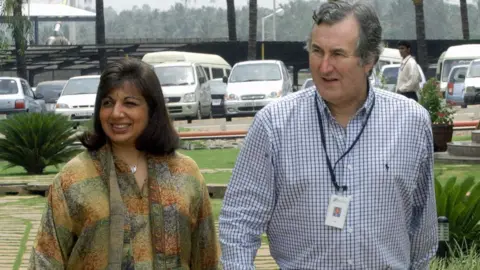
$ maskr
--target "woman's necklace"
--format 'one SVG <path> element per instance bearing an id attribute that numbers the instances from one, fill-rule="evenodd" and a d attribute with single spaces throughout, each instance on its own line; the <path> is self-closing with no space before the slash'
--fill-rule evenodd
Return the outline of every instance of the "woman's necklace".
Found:
<path id="1" fill-rule="evenodd" d="M 133 175 L 134 174 L 135 174 L 137 170 L 137 165 L 132 165 L 131 167 L 130 165 L 130 169 Z"/>

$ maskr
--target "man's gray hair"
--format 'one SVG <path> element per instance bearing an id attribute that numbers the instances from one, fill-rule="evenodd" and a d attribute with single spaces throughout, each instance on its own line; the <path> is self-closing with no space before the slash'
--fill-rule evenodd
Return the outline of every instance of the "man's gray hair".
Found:
<path id="1" fill-rule="evenodd" d="M 376 64 L 383 49 L 382 38 L 382 28 L 377 14 L 372 6 L 362 1 L 357 1 L 354 5 L 342 0 L 341 0 L 322 4 L 318 9 L 314 11 L 313 17 L 314 23 L 312 29 L 317 25 L 323 24 L 332 25 L 341 21 L 350 15 L 353 15 L 359 23 L 359 39 L 357 45 L 356 53 L 360 58 L 360 64 L 363 65 L 370 63 Z M 312 33 L 311 31 L 306 42 L 306 50 L 310 52 L 312 43 Z"/>

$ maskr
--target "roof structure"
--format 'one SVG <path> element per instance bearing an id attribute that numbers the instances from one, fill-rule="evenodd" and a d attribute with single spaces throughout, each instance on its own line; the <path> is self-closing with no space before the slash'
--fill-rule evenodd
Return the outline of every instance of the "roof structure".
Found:
<path id="1" fill-rule="evenodd" d="M 34 73 L 38 73 L 46 71 L 57 70 L 98 70 L 99 66 L 98 49 L 105 49 L 108 59 L 113 60 L 125 57 L 125 56 L 139 58 L 143 57 L 144 53 L 179 49 L 186 44 L 171 44 L 163 43 L 161 44 L 118 44 L 96 45 L 86 45 L 54 46 L 43 45 L 29 46 L 25 53 L 26 64 L 28 70 Z M 0 71 L 16 71 L 16 64 L 13 46 L 5 50 L 0 51 Z"/>
<path id="2" fill-rule="evenodd" d="M 28 4 L 23 4 L 22 9 L 22 14 L 25 16 L 29 16 L 34 21 L 95 21 L 96 13 L 66 5 L 60 4 L 52 4 L 34 3 Z M 4 20 L 4 16 L 1 16 L 0 19 Z"/>
<path id="3" fill-rule="evenodd" d="M 30 3 L 30 16 L 33 17 L 80 17 L 95 18 L 96 14 L 92 12 L 66 5 L 57 4 Z M 23 4 L 22 10 L 23 14 L 28 15 L 28 4 Z"/>

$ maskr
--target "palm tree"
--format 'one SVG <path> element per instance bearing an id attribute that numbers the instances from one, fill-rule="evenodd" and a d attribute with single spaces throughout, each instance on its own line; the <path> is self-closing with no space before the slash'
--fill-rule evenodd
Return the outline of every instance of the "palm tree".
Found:
<path id="1" fill-rule="evenodd" d="M 463 37 L 466 41 L 467 40 L 470 38 L 469 32 L 469 28 L 468 13 L 466 0 L 460 0 L 460 8 L 461 18 Z"/>
<path id="2" fill-rule="evenodd" d="M 424 10 L 423 0 L 412 0 L 415 7 L 416 34 L 417 38 L 417 51 L 418 63 L 422 68 L 424 72 L 428 69 L 428 55 L 426 43 L 425 25 Z"/>
<path id="3" fill-rule="evenodd" d="M 12 31 L 12 35 L 14 40 L 15 48 L 15 56 L 16 60 L 17 76 L 28 80 L 27 73 L 25 57 L 25 52 L 27 47 L 27 43 L 26 34 L 30 31 L 31 27 L 31 22 L 27 18 L 22 15 L 22 0 L 4 0 L 1 12 L 6 17 L 6 21 L 10 30 Z"/>
<path id="4" fill-rule="evenodd" d="M 231 41 L 235 41 L 237 40 L 236 27 L 236 20 L 235 7 L 234 0 L 226 0 L 227 6 L 227 16 L 228 32 L 229 40 Z"/>
<path id="5" fill-rule="evenodd" d="M 255 60 L 256 58 L 256 54 L 257 32 L 257 0 L 249 0 L 249 25 L 248 46 L 248 59 L 251 60 Z"/>
<path id="6" fill-rule="evenodd" d="M 96 21 L 95 25 L 96 29 L 96 44 L 101 46 L 105 44 L 105 28 L 104 9 L 104 5 L 103 0 L 96 0 Z M 107 62 L 106 51 L 104 48 L 100 48 L 99 50 L 98 48 L 99 61 L 100 73 L 101 71 L 102 73 L 106 66 Z"/>

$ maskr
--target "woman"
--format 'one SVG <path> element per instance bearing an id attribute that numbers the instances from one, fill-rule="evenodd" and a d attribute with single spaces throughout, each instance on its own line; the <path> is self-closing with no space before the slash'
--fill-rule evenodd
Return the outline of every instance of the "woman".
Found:
<path id="1" fill-rule="evenodd" d="M 135 59 L 123 59 L 109 65 L 101 76 L 95 106 L 93 132 L 82 135 L 81 142 L 88 149 L 68 162 L 56 177 L 49 191 L 47 208 L 43 216 L 30 261 L 30 269 L 216 269 L 218 261 L 217 243 L 207 188 L 196 164 L 192 159 L 175 152 L 179 139 L 169 119 L 159 81 L 154 72 L 147 64 Z"/>

